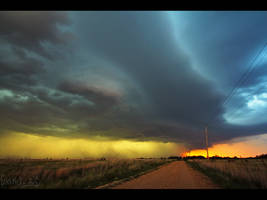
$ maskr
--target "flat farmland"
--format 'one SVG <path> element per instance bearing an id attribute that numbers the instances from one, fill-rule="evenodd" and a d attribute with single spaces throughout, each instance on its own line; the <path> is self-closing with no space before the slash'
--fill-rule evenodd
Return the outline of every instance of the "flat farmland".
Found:
<path id="1" fill-rule="evenodd" d="M 48 159 L 0 159 L 0 187 L 3 188 L 16 189 L 25 188 L 56 189 L 60 188 L 67 189 L 86 189 L 95 188 L 99 186 L 119 180 L 135 176 L 139 174 L 156 168 L 161 165 L 171 162 L 170 160 L 156 159 L 67 159 L 50 160 Z"/>

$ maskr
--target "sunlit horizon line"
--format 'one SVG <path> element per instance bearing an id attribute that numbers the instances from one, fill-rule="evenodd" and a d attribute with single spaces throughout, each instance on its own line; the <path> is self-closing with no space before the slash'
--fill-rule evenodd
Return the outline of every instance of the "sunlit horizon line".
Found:
<path id="1" fill-rule="evenodd" d="M 224 158 L 222 157 L 236 158 L 234 157 L 241 158 L 249 158 L 258 156 L 262 155 L 267 154 L 267 151 L 264 152 L 264 151 L 258 153 L 254 153 L 244 152 L 246 151 L 239 153 L 227 153 L 221 152 L 214 150 L 211 149 L 213 148 L 209 148 L 208 151 L 209 151 L 208 156 L 209 154 L 209 158 L 214 157 L 219 157 Z M 190 151 L 188 151 L 181 153 L 181 157 L 188 157 L 201 156 L 207 158 L 207 150 L 205 149 L 194 149 Z"/>
<path id="2" fill-rule="evenodd" d="M 14 157 L 27 158 L 56 158 L 60 159 L 68 157 L 69 158 L 98 158 L 102 157 L 113 158 L 121 158 L 160 157 L 179 156 L 183 157 L 190 156 L 202 156 L 206 157 L 206 149 L 193 149 L 189 150 L 184 143 L 169 142 L 148 140 L 149 141 L 140 141 L 128 139 L 107 140 L 109 138 L 100 136 L 92 138 L 64 138 L 53 136 L 42 136 L 34 134 L 16 133 L 6 135 L 1 137 L 0 144 L 0 158 Z M 267 153 L 267 149 L 265 143 L 267 139 L 267 134 L 260 135 L 237 138 L 219 144 L 215 144 L 209 147 L 209 157 L 217 156 L 222 157 L 253 157 Z"/>

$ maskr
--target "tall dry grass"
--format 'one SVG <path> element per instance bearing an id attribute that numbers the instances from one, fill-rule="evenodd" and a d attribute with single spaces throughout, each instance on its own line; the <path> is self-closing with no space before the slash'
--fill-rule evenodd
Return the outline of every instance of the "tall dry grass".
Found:
<path id="1" fill-rule="evenodd" d="M 213 159 L 215 160 L 201 160 L 193 161 L 198 163 L 199 167 L 200 167 L 205 170 L 209 170 L 214 169 L 221 173 L 223 175 L 228 178 L 228 181 L 237 181 L 244 184 L 244 188 L 246 188 L 246 183 L 248 188 L 267 188 L 267 160 L 265 159 L 233 159 L 219 160 Z"/>
<path id="2" fill-rule="evenodd" d="M 117 180 L 125 178 L 156 167 L 170 161 L 158 159 L 113 159 L 96 159 L 92 160 L 88 159 L 52 160 L 14 160 L 10 159 L 8 160 L 0 160 L 0 187 L 9 188 L 23 188 L 27 187 L 32 188 L 93 188 Z M 14 180 L 6 184 L 7 180 Z"/>

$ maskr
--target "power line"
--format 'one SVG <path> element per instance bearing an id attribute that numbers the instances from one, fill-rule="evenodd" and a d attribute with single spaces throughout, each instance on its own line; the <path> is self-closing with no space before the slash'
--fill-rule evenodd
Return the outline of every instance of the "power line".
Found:
<path id="1" fill-rule="evenodd" d="M 240 78 L 235 85 L 229 94 L 230 95 L 227 95 L 223 102 L 222 106 L 226 105 L 233 96 L 234 94 L 237 90 L 239 88 L 247 81 L 249 76 L 254 70 L 256 65 L 255 66 L 255 61 L 256 63 L 257 59 L 262 53 L 265 49 L 267 45 L 267 43 L 265 43 L 263 47 L 256 55 L 253 59 L 247 70 L 245 72 Z M 211 124 L 217 117 L 214 118 L 212 117 L 211 118 L 208 122 L 207 125 Z M 218 111 L 218 109 L 216 109 L 215 112 L 213 112 L 212 116 Z"/>
<path id="2" fill-rule="evenodd" d="M 255 65 L 255 63 L 260 55 L 263 53 L 267 45 L 267 43 L 265 43 L 263 47 L 254 58 L 248 68 L 245 72 L 240 78 L 235 85 L 229 94 L 230 95 L 227 95 L 223 102 L 222 106 L 226 105 L 234 95 L 238 88 L 240 88 L 248 79 L 248 78 L 252 73 L 257 65 Z M 210 124 L 218 119 L 218 116 L 214 116 L 216 117 L 210 119 L 207 124 L 205 128 L 206 143 L 207 157 L 208 159 L 208 152 L 207 135 L 207 129 Z M 212 116 L 216 113 L 215 111 Z M 256 92 L 260 90 L 259 88 Z M 218 109 L 214 110 L 217 111 Z M 238 111 L 240 109 L 239 107 Z M 237 112 L 236 110 L 235 114 Z M 216 124 L 215 122 L 214 124 Z"/>
<path id="3" fill-rule="evenodd" d="M 256 65 L 254 65 L 257 60 L 257 59 L 262 53 L 266 47 L 267 43 L 266 43 L 258 54 L 254 57 L 253 61 L 248 69 L 241 77 L 238 81 L 236 85 L 231 92 L 230 95 L 229 94 L 223 104 L 228 104 L 226 103 L 230 101 L 226 101 L 228 100 L 233 96 L 235 91 L 237 90 L 239 82 L 242 85 L 247 80 L 249 76 L 254 70 Z M 245 77 L 244 80 L 243 77 L 244 77 Z M 243 81 L 242 83 L 242 78 L 243 80 Z"/>
<path id="4" fill-rule="evenodd" d="M 256 94 L 261 92 L 265 89 L 267 88 L 264 86 L 263 86 L 259 88 L 258 89 L 251 93 L 247 96 L 246 97 L 248 98 Z M 231 116 L 230 117 L 237 113 L 242 107 L 239 107 L 242 105 L 242 101 L 241 104 L 238 102 L 239 103 L 237 109 L 235 109 L 227 116 Z M 261 61 L 266 58 L 264 57 L 267 55 L 266 51 L 263 56 L 262 56 L 260 61 Z M 215 120 L 212 122 L 216 124 L 216 121 L 218 120 L 218 116 L 216 119 L 216 120 Z"/>
<path id="5" fill-rule="evenodd" d="M 257 65 L 255 65 L 255 63 L 260 55 L 263 53 L 267 45 L 267 43 L 265 43 L 263 47 L 255 56 L 249 66 L 247 70 L 245 71 L 237 82 L 234 86 L 230 93 L 226 96 L 222 104 L 222 106 L 225 106 L 230 100 L 233 97 L 239 87 L 240 88 L 248 79 L 248 78 L 252 73 Z M 212 114 L 210 119 L 206 125 L 205 130 L 206 146 L 207 154 L 207 158 L 209 157 L 208 154 L 208 139 L 207 132 L 208 126 L 218 118 L 218 116 L 212 117 L 216 112 L 218 110 L 218 106 L 216 110 L 214 110 L 213 114 Z"/>

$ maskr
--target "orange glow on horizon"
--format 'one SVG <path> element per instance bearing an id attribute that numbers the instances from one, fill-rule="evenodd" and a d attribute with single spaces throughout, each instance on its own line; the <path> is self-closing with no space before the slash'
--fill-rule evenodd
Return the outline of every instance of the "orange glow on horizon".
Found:
<path id="1" fill-rule="evenodd" d="M 216 144 L 211 147 L 208 149 L 209 153 L 209 157 L 215 156 L 226 157 L 254 157 L 258 155 L 265 154 L 267 153 L 267 147 L 266 143 L 267 139 L 267 134 L 264 134 L 260 135 L 241 138 L 238 138 L 227 143 Z M 202 156 L 207 157 L 207 154 L 206 149 L 193 149 L 193 150 L 182 153 L 182 157 L 191 156 Z"/>

